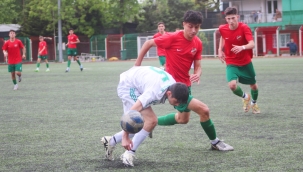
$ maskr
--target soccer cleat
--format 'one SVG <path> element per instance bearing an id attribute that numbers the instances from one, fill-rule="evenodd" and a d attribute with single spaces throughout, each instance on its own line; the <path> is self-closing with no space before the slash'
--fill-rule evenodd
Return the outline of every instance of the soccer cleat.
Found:
<path id="1" fill-rule="evenodd" d="M 18 89 L 18 85 L 17 84 L 15 85 L 14 86 L 13 90 L 17 90 Z"/>
<path id="2" fill-rule="evenodd" d="M 47 67 L 46 72 L 49 72 L 51 70 L 48 68 Z"/>
<path id="3" fill-rule="evenodd" d="M 248 112 L 250 108 L 250 96 L 251 95 L 247 94 L 248 98 L 246 99 L 243 98 L 243 108 L 244 112 Z"/>
<path id="4" fill-rule="evenodd" d="M 222 141 L 219 140 L 216 144 L 211 144 L 211 148 L 212 150 L 227 151 L 232 151 L 235 149 L 233 147 L 227 144 Z"/>
<path id="5" fill-rule="evenodd" d="M 153 131 L 151 131 L 148 136 L 151 138 L 153 138 Z"/>
<path id="6" fill-rule="evenodd" d="M 35 71 L 35 72 L 39 72 L 39 71 L 38 67 Z"/>
<path id="7" fill-rule="evenodd" d="M 257 104 L 258 103 L 255 103 L 251 105 L 253 115 L 254 114 L 260 114 L 260 110 Z"/>
<path id="8" fill-rule="evenodd" d="M 69 69 L 66 69 L 65 71 L 66 73 L 69 72 Z"/>
<path id="9" fill-rule="evenodd" d="M 120 159 L 124 162 L 122 163 L 126 166 L 130 166 L 133 167 L 134 166 L 133 161 L 133 160 L 135 157 L 135 155 L 131 153 L 130 153 L 127 151 L 125 151 L 120 157 Z"/>
<path id="10" fill-rule="evenodd" d="M 115 146 L 111 146 L 109 143 L 112 138 L 111 136 L 105 136 L 101 138 L 101 141 L 104 147 L 105 151 L 105 155 L 106 159 L 113 161 L 114 159 L 113 152 L 115 148 Z"/>
<path id="11" fill-rule="evenodd" d="M 22 78 L 21 76 L 18 76 L 18 81 L 21 82 Z"/>
<path id="12" fill-rule="evenodd" d="M 80 69 L 82 72 L 83 70 L 83 66 L 81 64 Z"/>

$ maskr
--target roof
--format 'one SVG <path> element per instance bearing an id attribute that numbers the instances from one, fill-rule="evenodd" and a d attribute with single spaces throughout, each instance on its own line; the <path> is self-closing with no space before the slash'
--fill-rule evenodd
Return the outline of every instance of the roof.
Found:
<path id="1" fill-rule="evenodd" d="M 0 24 L 0 32 L 7 32 L 11 30 L 15 30 L 15 31 L 19 30 L 21 26 L 17 24 Z"/>

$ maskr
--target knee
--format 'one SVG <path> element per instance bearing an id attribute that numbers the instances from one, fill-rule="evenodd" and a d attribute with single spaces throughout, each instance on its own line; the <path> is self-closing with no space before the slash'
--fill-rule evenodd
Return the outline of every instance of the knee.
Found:
<path id="1" fill-rule="evenodd" d="M 238 85 L 234 82 L 232 82 L 228 84 L 229 88 L 233 91 L 236 90 L 237 86 Z"/>
<path id="2" fill-rule="evenodd" d="M 186 115 L 180 115 L 178 114 L 176 118 L 176 120 L 178 123 L 179 124 L 187 124 L 189 121 L 189 117 Z"/>
<path id="3" fill-rule="evenodd" d="M 199 113 L 200 118 L 205 120 L 210 118 L 210 111 L 208 107 L 209 106 L 204 105 L 206 106 L 202 106 L 201 109 L 202 113 Z"/>
<path id="4" fill-rule="evenodd" d="M 253 90 L 257 90 L 258 88 L 257 84 L 253 84 L 255 85 L 251 85 L 251 89 Z"/>

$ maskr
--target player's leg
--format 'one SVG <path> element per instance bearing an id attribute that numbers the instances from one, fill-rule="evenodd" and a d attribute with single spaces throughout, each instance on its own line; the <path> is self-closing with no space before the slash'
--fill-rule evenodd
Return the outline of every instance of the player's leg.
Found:
<path id="1" fill-rule="evenodd" d="M 22 78 L 21 76 L 22 68 L 22 63 L 17 64 L 15 66 L 15 70 L 16 74 L 18 77 L 18 82 L 21 82 Z"/>
<path id="2" fill-rule="evenodd" d="M 36 68 L 35 72 L 39 72 L 40 63 L 41 59 L 41 56 L 39 55 L 37 60 L 36 67 Z"/>
<path id="3" fill-rule="evenodd" d="M 71 63 L 72 56 L 68 55 L 68 58 L 67 67 L 65 72 L 69 72 Z"/>
<path id="4" fill-rule="evenodd" d="M 74 60 L 77 61 L 78 65 L 80 66 L 80 70 L 83 71 L 83 67 L 78 57 L 79 56 L 74 56 Z"/>
<path id="5" fill-rule="evenodd" d="M 157 124 L 157 117 L 151 107 L 145 109 L 140 112 L 142 115 L 144 119 L 144 126 L 142 130 L 135 134 L 132 140 L 133 144 L 133 147 L 129 150 L 125 151 L 120 157 L 123 162 L 124 165 L 130 166 L 134 166 L 133 162 L 134 156 L 135 158 L 135 153 L 138 148 L 142 142 L 146 139 L 150 132 L 154 129 Z"/>
<path id="6" fill-rule="evenodd" d="M 49 72 L 50 71 L 49 67 L 49 63 L 46 55 L 45 57 L 45 61 L 47 70 L 46 68 L 46 72 Z"/>
<path id="7" fill-rule="evenodd" d="M 239 73 L 239 68 L 237 66 L 229 65 L 226 68 L 226 78 L 228 82 L 228 85 L 231 91 L 236 95 L 242 98 L 243 98 L 243 108 L 244 112 L 248 112 L 250 107 L 250 95 L 244 92 L 243 91 L 239 85 L 237 85 L 237 81 Z"/>
<path id="8" fill-rule="evenodd" d="M 165 69 L 166 57 L 164 56 L 159 56 L 159 61 L 161 66 Z"/>

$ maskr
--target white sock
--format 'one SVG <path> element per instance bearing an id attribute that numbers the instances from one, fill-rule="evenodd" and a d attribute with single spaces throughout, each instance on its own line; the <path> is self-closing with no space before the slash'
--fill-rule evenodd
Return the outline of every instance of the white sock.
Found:
<path id="1" fill-rule="evenodd" d="M 142 142 L 146 139 L 150 132 L 145 131 L 147 130 L 142 129 L 142 130 L 135 134 L 132 141 L 133 143 L 133 145 L 132 150 L 135 151 L 136 151 L 136 150 Z"/>
<path id="2" fill-rule="evenodd" d="M 116 144 L 121 142 L 122 140 L 123 133 L 124 131 L 123 130 L 115 134 L 112 138 L 109 143 L 111 146 L 115 146 Z M 135 134 L 129 134 L 129 138 L 133 138 Z"/>
<path id="3" fill-rule="evenodd" d="M 215 140 L 211 140 L 211 144 L 215 144 L 219 142 L 220 141 L 217 137 Z"/>
<path id="4" fill-rule="evenodd" d="M 247 99 L 248 97 L 248 96 L 245 92 L 244 94 L 244 99 Z"/>

